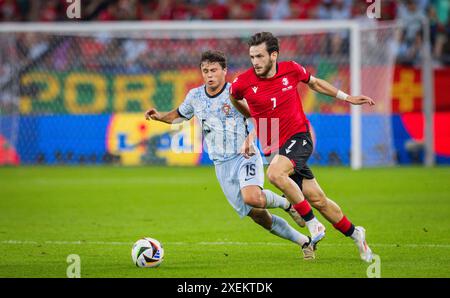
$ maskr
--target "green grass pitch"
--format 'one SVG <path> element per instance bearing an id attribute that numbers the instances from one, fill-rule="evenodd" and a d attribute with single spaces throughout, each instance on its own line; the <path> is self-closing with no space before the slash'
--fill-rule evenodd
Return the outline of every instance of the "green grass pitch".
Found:
<path id="1" fill-rule="evenodd" d="M 0 277 L 66 277 L 67 255 L 78 254 L 81 259 L 81 277 L 352 277 L 366 277 L 367 265 L 360 260 L 354 243 L 336 231 L 327 223 L 327 236 L 319 245 L 316 261 L 304 261 L 298 247 L 265 231 L 247 218 L 241 220 L 228 203 L 221 191 L 212 167 L 189 168 L 141 167 L 136 168 L 116 167 L 22 167 L 18 168 L 0 168 Z M 365 226 L 369 243 L 381 260 L 381 277 L 450 277 L 450 168 L 399 168 L 352 170 L 345 168 L 329 168 L 315 167 L 314 172 L 329 197 L 335 200 L 354 223 Z M 159 268 L 136 268 L 132 262 L 130 254 L 132 243 L 143 236 L 154 237 L 163 243 L 165 250 L 165 260 Z M 281 210 L 272 210 L 293 224 L 292 220 Z M 273 189 L 266 180 L 266 187 Z M 320 220 L 326 221 L 316 212 Z"/>

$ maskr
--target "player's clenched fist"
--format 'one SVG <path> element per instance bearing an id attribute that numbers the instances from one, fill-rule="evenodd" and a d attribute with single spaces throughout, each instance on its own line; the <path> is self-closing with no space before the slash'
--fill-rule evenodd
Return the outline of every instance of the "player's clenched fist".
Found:
<path id="1" fill-rule="evenodd" d="M 240 153 L 247 159 L 248 159 L 252 156 L 256 154 L 256 151 L 253 144 L 248 142 L 244 142 L 241 148 Z"/>
<path id="2" fill-rule="evenodd" d="M 256 154 L 256 149 L 254 145 L 254 139 L 256 136 L 254 135 L 254 131 L 252 131 L 247 137 L 245 141 L 243 143 L 240 149 L 240 153 L 247 159 Z"/>
<path id="3" fill-rule="evenodd" d="M 146 111 L 145 115 L 145 119 L 148 120 L 152 119 L 153 120 L 159 120 L 161 115 L 160 114 L 155 108 L 150 108 L 150 109 Z"/>

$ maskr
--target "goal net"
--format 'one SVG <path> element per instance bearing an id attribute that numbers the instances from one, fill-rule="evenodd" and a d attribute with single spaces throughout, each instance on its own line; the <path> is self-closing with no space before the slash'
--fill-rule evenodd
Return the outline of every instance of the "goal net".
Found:
<path id="1" fill-rule="evenodd" d="M 154 164 L 181 165 L 210 164 L 202 144 L 202 136 L 194 132 L 201 125 L 193 120 L 188 128 L 181 126 L 177 128 L 144 120 L 143 113 L 150 106 L 162 111 L 170 111 L 181 103 L 189 89 L 203 84 L 198 66 L 201 52 L 210 49 L 224 51 L 228 60 L 228 82 L 251 66 L 246 42 L 253 33 L 270 30 L 280 41 L 280 61 L 293 60 L 303 65 L 315 76 L 326 80 L 348 93 L 362 93 L 375 99 L 376 107 L 351 108 L 347 103 L 315 93 L 304 85 L 298 86 L 304 109 L 312 124 L 315 146 L 311 164 L 328 165 L 379 166 L 391 165 L 395 162 L 391 124 L 391 92 L 393 79 L 395 36 L 396 28 L 393 24 L 367 28 L 352 21 L 337 21 L 323 22 L 310 21 L 306 22 L 174 22 L 132 23 L 8 24 L 0 26 L 0 164 L 84 164 L 117 163 L 127 165 Z"/>

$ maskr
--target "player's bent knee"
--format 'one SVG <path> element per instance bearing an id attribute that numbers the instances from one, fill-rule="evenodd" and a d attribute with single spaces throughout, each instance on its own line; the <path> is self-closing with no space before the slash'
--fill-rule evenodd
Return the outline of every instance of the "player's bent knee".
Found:
<path id="1" fill-rule="evenodd" d="M 262 208 L 266 207 L 263 205 L 265 205 L 262 199 L 262 192 L 260 191 L 258 192 L 254 192 L 244 195 L 243 198 L 244 202 L 248 205 L 252 206 L 253 207 Z"/>
<path id="2" fill-rule="evenodd" d="M 267 176 L 270 183 L 274 185 L 279 185 L 283 179 L 284 178 L 282 173 L 278 171 L 274 170 L 268 170 L 267 172 Z"/>
<path id="3" fill-rule="evenodd" d="M 242 196 L 244 203 L 253 207 L 258 208 L 264 208 L 265 206 L 265 201 L 263 195 L 263 193 L 260 187 L 255 185 L 251 185 L 251 186 L 244 187 L 241 191 Z"/>

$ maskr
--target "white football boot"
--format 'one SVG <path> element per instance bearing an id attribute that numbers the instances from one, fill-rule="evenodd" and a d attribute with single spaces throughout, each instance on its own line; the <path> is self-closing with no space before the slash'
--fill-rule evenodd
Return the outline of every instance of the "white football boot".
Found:
<path id="1" fill-rule="evenodd" d="M 305 260 L 310 260 L 315 259 L 315 254 L 314 249 L 315 251 L 314 245 L 312 242 L 310 237 L 308 237 L 309 241 L 309 242 L 303 244 L 301 248 L 303 253 L 304 259 Z"/>
<path id="2" fill-rule="evenodd" d="M 373 259 L 373 254 L 365 239 L 365 232 L 366 232 L 364 228 L 360 226 L 356 226 L 358 227 L 355 227 L 355 231 L 352 237 L 359 251 L 361 259 L 366 262 L 371 263 Z"/>
<path id="3" fill-rule="evenodd" d="M 313 225 L 308 224 L 308 229 L 310 230 L 312 241 L 314 248 L 315 249 L 318 242 L 322 240 L 325 236 L 325 230 L 326 232 L 325 226 L 316 219 L 315 218 L 315 222 L 311 224 Z"/>

